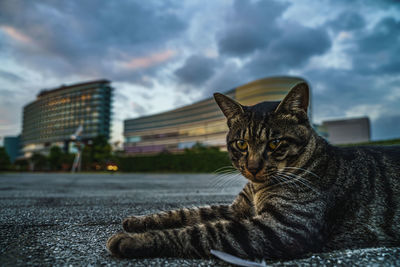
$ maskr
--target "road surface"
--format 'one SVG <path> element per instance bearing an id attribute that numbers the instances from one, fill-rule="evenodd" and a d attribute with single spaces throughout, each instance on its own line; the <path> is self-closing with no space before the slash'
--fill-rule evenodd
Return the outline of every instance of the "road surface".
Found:
<path id="1" fill-rule="evenodd" d="M 209 174 L 90 174 L 24 173 L 0 174 L 0 266 L 24 266 L 29 265 L 52 266 L 86 266 L 90 265 L 125 266 L 230 266 L 219 259 L 199 260 L 164 258 L 134 260 L 113 258 L 105 249 L 105 242 L 112 234 L 122 230 L 120 223 L 124 217 L 135 214 L 140 215 L 171 209 L 209 204 L 230 203 L 243 186 L 245 182 L 244 178 L 228 179 Z M 366 266 L 400 266 L 400 248 L 374 248 L 358 250 L 344 250 L 326 254 L 313 254 L 298 260 L 282 262 L 266 262 L 272 266 L 292 265 L 311 266 L 351 265 Z"/>

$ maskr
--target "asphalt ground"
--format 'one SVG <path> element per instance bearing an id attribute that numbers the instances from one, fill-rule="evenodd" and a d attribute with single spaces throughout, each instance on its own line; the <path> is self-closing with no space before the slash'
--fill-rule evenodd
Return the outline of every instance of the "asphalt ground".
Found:
<path id="1" fill-rule="evenodd" d="M 16 173 L 0 174 L 0 266 L 7 266 L 132 266 L 230 266 L 219 259 L 202 260 L 167 258 L 143 259 L 120 259 L 110 256 L 105 247 L 106 240 L 113 234 L 122 230 L 121 220 L 130 215 L 142 215 L 170 209 L 210 204 L 223 204 L 230 203 L 245 184 L 244 178 L 229 179 L 209 174 L 102 174 Z M 330 253 L 308 255 L 301 259 L 289 261 L 266 261 L 269 266 L 400 266 L 400 248 L 370 248 L 355 250 L 343 250 Z"/>

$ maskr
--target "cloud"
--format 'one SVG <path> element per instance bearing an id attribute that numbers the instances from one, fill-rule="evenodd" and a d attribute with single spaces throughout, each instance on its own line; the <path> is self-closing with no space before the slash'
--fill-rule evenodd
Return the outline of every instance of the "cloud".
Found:
<path id="1" fill-rule="evenodd" d="M 266 47 L 270 41 L 279 36 L 279 31 L 277 28 L 277 19 L 282 15 L 283 11 L 287 8 L 288 4 L 271 1 L 260 1 L 254 2 L 237 0 L 235 1 L 231 11 L 226 19 L 226 28 L 219 33 L 217 37 L 218 47 L 220 53 L 232 56 L 245 56 L 259 49 Z"/>
<path id="2" fill-rule="evenodd" d="M 223 92 L 229 90 L 246 83 L 250 81 L 249 76 L 246 69 L 240 68 L 235 62 L 231 61 L 227 61 L 223 66 L 219 67 L 215 75 L 209 80 L 205 86 L 206 87 L 205 92 L 207 96 L 211 96 L 215 92 Z"/>
<path id="3" fill-rule="evenodd" d="M 331 41 L 326 31 L 293 24 L 282 29 L 282 36 L 272 41 L 269 46 L 264 49 L 259 51 L 254 55 L 246 66 L 251 72 L 261 76 L 268 76 L 276 74 L 287 73 L 289 70 L 296 69 L 304 65 L 311 57 L 323 54 L 329 50 L 331 46 Z"/>
<path id="4" fill-rule="evenodd" d="M 8 36 L 25 43 L 32 42 L 36 45 L 8 47 L 15 58 L 29 68 L 34 68 L 46 75 L 52 75 L 63 77 L 76 74 L 77 67 L 81 76 L 114 78 L 113 76 L 133 82 L 141 80 L 137 77 L 131 80 L 133 73 L 147 68 L 150 72 L 154 71 L 149 66 L 155 67 L 157 62 L 161 62 L 172 55 L 172 50 L 167 47 L 169 41 L 179 37 L 185 30 L 187 24 L 173 12 L 176 5 L 159 3 L 151 1 L 112 1 L 96 2 L 87 0 L 62 2 L 46 1 L 17 1 L 4 1 L 0 6 L 0 25 Z M 110 69 L 110 61 L 127 62 L 124 66 L 130 69 L 129 73 L 125 72 L 125 76 L 114 74 Z M 143 54 L 150 54 L 147 59 Z M 150 51 L 162 51 L 158 52 L 148 53 Z"/>
<path id="5" fill-rule="evenodd" d="M 13 27 L 9 26 L 0 26 L 0 29 L 4 32 L 10 37 L 15 40 L 25 44 L 28 45 L 33 43 L 32 39 L 28 36 L 22 33 L 18 30 Z"/>
<path id="6" fill-rule="evenodd" d="M 222 55 L 241 58 L 244 64 L 243 66 L 253 78 L 259 78 L 272 75 L 285 73 L 303 66 L 308 60 L 314 56 L 323 54 L 329 50 L 331 46 L 331 41 L 326 29 L 319 27 L 310 27 L 302 25 L 290 19 L 285 20 L 281 17 L 290 5 L 286 3 L 271 1 L 258 1 L 254 2 L 246 1 L 235 1 L 231 12 L 227 17 L 226 28 L 222 30 L 217 37 L 218 49 Z"/>
<path id="7" fill-rule="evenodd" d="M 354 60 L 357 71 L 367 74 L 374 75 L 380 75 L 384 73 L 389 75 L 400 74 L 400 60 L 398 56 L 393 55 L 400 55 L 400 17 L 397 19 L 391 17 L 387 17 L 380 20 L 372 30 L 368 31 L 358 38 L 357 42 L 358 46 L 358 49 L 354 55 Z"/>
<path id="8" fill-rule="evenodd" d="M 376 82 L 374 78 L 358 74 L 351 71 L 325 68 L 327 69 L 314 70 L 316 69 L 305 72 L 303 76 L 309 81 L 312 87 L 313 103 L 314 109 L 313 113 L 317 119 L 337 117 L 346 117 L 346 112 L 352 109 L 354 110 L 356 106 L 376 104 L 385 102 L 384 95 L 375 85 Z M 356 116 L 369 115 L 357 113 Z"/>
<path id="9" fill-rule="evenodd" d="M 17 135 L 22 123 L 21 120 L 22 116 L 21 115 L 22 107 L 27 104 L 30 100 L 29 94 L 27 94 L 27 90 L 19 89 L 10 89 L 4 88 L 4 84 L 0 88 L 0 112 L 1 116 L 0 129 L 0 136 L 7 135 Z"/>
<path id="10" fill-rule="evenodd" d="M 240 56 L 248 54 L 256 50 L 264 47 L 268 44 L 268 40 L 255 29 L 247 25 L 241 25 L 234 28 L 228 29 L 220 40 L 218 44 L 220 53 L 235 56 Z"/>
<path id="11" fill-rule="evenodd" d="M 126 61 L 122 61 L 117 63 L 119 65 L 123 68 L 133 70 L 140 69 L 144 69 L 157 65 L 166 61 L 170 59 L 175 56 L 176 52 L 177 51 L 171 50 L 169 49 L 162 52 L 153 53 L 151 54 L 146 57 L 135 57 L 130 59 Z"/>
<path id="12" fill-rule="evenodd" d="M 396 115 L 386 116 L 384 116 L 379 117 L 376 119 L 372 121 L 372 138 L 375 140 L 379 140 L 392 139 L 399 138 L 400 134 L 400 114 Z"/>
<path id="13" fill-rule="evenodd" d="M 137 0 L 105 1 L 81 0 L 62 1 L 44 0 L 38 1 L 6 0 L 0 2 L 0 59 L 2 63 L 0 71 L 0 105 L 7 114 L 3 117 L 10 125 L 21 120 L 22 106 L 33 100 L 39 89 L 44 87 L 53 88 L 59 85 L 100 78 L 110 79 L 116 88 L 114 102 L 115 122 L 120 133 L 122 119 L 159 112 L 208 97 L 215 91 L 223 92 L 256 79 L 276 75 L 293 75 L 305 77 L 311 84 L 313 92 L 313 115 L 317 120 L 350 116 L 369 115 L 373 122 L 373 134 L 377 127 L 389 127 L 389 117 L 394 118 L 400 114 L 399 100 L 400 72 L 400 9 L 391 0 L 379 1 L 358 1 L 332 0 L 317 2 L 309 0 L 219 1 L 143 1 Z"/>
<path id="14" fill-rule="evenodd" d="M 217 88 L 222 91 L 252 80 L 276 74 L 286 74 L 303 66 L 314 56 L 323 54 L 331 48 L 331 40 L 326 30 L 321 27 L 310 27 L 302 25 L 290 20 L 283 20 L 282 16 L 290 4 L 273 1 L 234 1 L 233 6 L 226 12 L 224 26 L 216 33 L 215 38 L 220 56 L 216 59 L 219 67 L 213 72 L 215 62 L 202 62 L 196 57 L 187 58 L 186 64 L 174 72 L 180 81 L 189 84 L 205 87 L 205 93 L 212 88 Z M 224 68 L 228 65 L 235 66 L 232 70 Z M 232 63 L 232 59 L 237 59 L 236 63 Z M 233 81 L 238 83 L 233 85 Z"/>
<path id="15" fill-rule="evenodd" d="M 148 112 L 147 108 L 137 102 L 131 102 L 131 106 L 133 111 L 140 116 L 146 114 Z"/>
<path id="16" fill-rule="evenodd" d="M 9 82 L 13 82 L 13 83 L 25 81 L 25 79 L 18 75 L 7 71 L 1 70 L 0 71 L 0 78 L 8 81 Z"/>
<path id="17" fill-rule="evenodd" d="M 363 16 L 357 12 L 353 11 L 345 11 L 341 13 L 340 13 L 335 19 L 326 23 L 326 26 L 328 26 L 332 28 L 336 31 L 352 31 L 362 29 L 364 28 L 366 24 L 365 20 Z"/>
<path id="18" fill-rule="evenodd" d="M 193 55 L 186 59 L 184 64 L 174 72 L 174 73 L 181 83 L 197 86 L 195 85 L 200 85 L 209 79 L 214 73 L 217 66 L 217 63 L 215 59 L 206 57 L 201 55 Z"/>

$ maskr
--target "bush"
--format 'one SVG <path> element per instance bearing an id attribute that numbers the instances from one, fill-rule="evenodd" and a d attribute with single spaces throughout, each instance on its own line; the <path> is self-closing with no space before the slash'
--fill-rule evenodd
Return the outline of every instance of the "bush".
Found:
<path id="1" fill-rule="evenodd" d="M 4 147 L 0 147 L 0 171 L 5 170 L 9 170 L 11 168 L 11 164 L 9 156 L 6 151 Z"/>
<path id="2" fill-rule="evenodd" d="M 82 153 L 82 170 L 105 170 L 107 162 L 112 158 L 111 151 L 111 147 L 108 143 L 106 138 L 103 136 L 98 136 L 92 140 L 92 143 L 84 146 Z"/>
<path id="3" fill-rule="evenodd" d="M 55 170 L 60 170 L 62 166 L 64 153 L 63 152 L 61 148 L 57 146 L 54 146 L 50 148 L 50 152 L 48 157 L 48 161 L 50 166 L 50 169 L 54 171 Z"/>
<path id="4" fill-rule="evenodd" d="M 17 171 L 29 171 L 29 163 L 27 159 L 17 159 L 14 163 L 14 169 Z"/>
<path id="5" fill-rule="evenodd" d="M 34 153 L 30 159 L 33 165 L 33 170 L 36 171 L 44 171 L 48 170 L 48 162 L 47 157 L 43 155 L 38 153 Z"/>
<path id="6" fill-rule="evenodd" d="M 221 152 L 214 148 L 200 149 L 196 148 L 193 150 L 187 150 L 182 154 L 174 154 L 162 153 L 157 155 L 149 156 L 123 157 L 118 158 L 120 170 L 126 172 L 174 172 L 201 173 L 212 172 L 224 166 L 231 165 L 231 162 L 226 152 Z"/>
<path id="7" fill-rule="evenodd" d="M 377 146 L 385 146 L 400 145 L 400 139 L 389 139 L 391 140 L 385 140 L 373 141 L 358 143 L 352 144 L 338 145 L 341 146 Z"/>

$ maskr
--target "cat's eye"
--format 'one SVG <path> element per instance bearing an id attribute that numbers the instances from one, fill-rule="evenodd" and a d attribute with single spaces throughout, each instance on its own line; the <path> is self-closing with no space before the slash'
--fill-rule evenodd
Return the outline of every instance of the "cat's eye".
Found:
<path id="1" fill-rule="evenodd" d="M 247 141 L 243 140 L 237 140 L 236 142 L 236 146 L 239 150 L 243 152 L 247 150 L 248 146 L 248 145 Z"/>
<path id="2" fill-rule="evenodd" d="M 279 139 L 275 139 L 271 141 L 268 143 L 268 145 L 271 150 L 275 150 L 281 142 L 281 140 Z"/>

